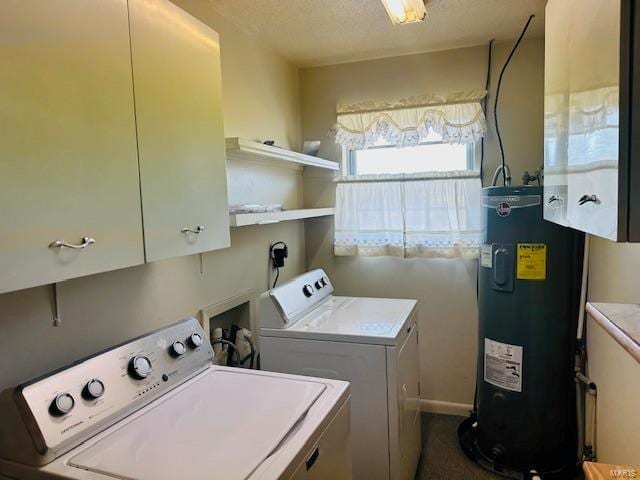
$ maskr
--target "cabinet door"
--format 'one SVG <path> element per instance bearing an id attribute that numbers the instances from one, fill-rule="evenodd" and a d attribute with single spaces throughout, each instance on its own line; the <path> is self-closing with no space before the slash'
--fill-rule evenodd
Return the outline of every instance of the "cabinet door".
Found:
<path id="1" fill-rule="evenodd" d="M 564 0 L 549 0 L 546 5 L 545 24 L 545 58 L 544 133 L 544 219 L 567 226 L 567 173 L 569 102 L 569 28 L 571 21 L 572 2 Z"/>
<path id="2" fill-rule="evenodd" d="M 142 263 L 143 249 L 127 11 L 126 0 L 3 0 L 0 6 L 0 185 L 0 293 Z M 94 239 L 94 243 L 78 249 L 50 245 L 57 241 L 80 245 L 84 236 Z"/>
<path id="3" fill-rule="evenodd" d="M 618 223 L 619 196 L 618 189 L 620 144 L 620 127 L 621 123 L 620 108 L 621 18 L 621 0 L 582 0 L 571 2 L 569 44 L 569 128 L 567 180 L 568 185 L 567 212 L 568 225 L 582 231 L 617 241 L 621 227 L 626 227 L 626 217 L 622 226 Z"/>
<path id="4" fill-rule="evenodd" d="M 229 246 L 229 221 L 226 186 L 226 167 L 221 102 L 220 51 L 218 34 L 167 0 L 130 0 L 129 4 L 131 28 L 132 55 L 146 256 L 147 262 L 211 250 Z"/>

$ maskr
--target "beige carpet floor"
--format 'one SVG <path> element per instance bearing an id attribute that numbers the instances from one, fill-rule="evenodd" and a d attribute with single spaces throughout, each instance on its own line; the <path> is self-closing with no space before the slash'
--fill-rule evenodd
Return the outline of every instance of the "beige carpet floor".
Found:
<path id="1" fill-rule="evenodd" d="M 467 458 L 460 448 L 457 435 L 457 428 L 464 418 L 455 416 L 428 414 L 424 412 L 422 419 L 423 450 L 420 464 L 417 471 L 416 480 L 492 480 L 501 478 L 481 468 Z"/>
<path id="2" fill-rule="evenodd" d="M 417 469 L 416 480 L 504 480 L 504 477 L 498 476 L 481 468 L 467 458 L 462 451 L 458 443 L 457 428 L 464 418 L 455 416 L 439 415 L 422 413 L 422 426 L 423 448 L 421 461 Z M 577 478 L 582 479 L 582 474 Z"/>

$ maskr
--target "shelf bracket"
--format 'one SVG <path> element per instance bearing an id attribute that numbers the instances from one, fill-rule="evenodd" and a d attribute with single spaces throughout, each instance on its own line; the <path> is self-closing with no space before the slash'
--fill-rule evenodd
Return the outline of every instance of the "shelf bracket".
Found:
<path id="1" fill-rule="evenodd" d="M 60 310 L 60 295 L 57 283 L 51 283 L 51 299 L 52 303 L 53 323 L 53 327 L 58 327 L 61 325 Z"/>

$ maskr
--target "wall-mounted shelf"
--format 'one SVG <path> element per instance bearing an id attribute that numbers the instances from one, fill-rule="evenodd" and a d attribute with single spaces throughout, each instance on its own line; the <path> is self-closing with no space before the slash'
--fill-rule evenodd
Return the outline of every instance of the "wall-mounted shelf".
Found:
<path id="1" fill-rule="evenodd" d="M 288 162 L 289 165 L 302 167 L 309 166 L 333 170 L 339 170 L 339 164 L 336 162 L 272 146 L 262 144 L 258 142 L 235 137 L 225 139 L 227 159 L 247 160 L 272 163 L 276 162 L 282 166 L 284 162 Z"/>
<path id="2" fill-rule="evenodd" d="M 329 208 L 322 208 L 304 209 L 288 210 L 275 212 L 253 213 L 230 214 L 230 223 L 231 227 L 239 227 L 251 225 L 260 225 L 278 223 L 282 221 L 295 220 L 334 215 L 335 209 L 331 207 Z"/>

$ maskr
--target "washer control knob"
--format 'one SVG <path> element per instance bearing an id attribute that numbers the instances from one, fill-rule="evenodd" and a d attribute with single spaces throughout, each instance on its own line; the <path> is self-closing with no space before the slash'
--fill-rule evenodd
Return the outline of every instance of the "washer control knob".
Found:
<path id="1" fill-rule="evenodd" d="M 151 362 L 147 356 L 141 355 L 135 355 L 129 363 L 129 373 L 132 377 L 136 379 L 141 380 L 147 377 L 152 371 L 152 366 Z"/>
<path id="2" fill-rule="evenodd" d="M 177 358 L 185 354 L 186 350 L 186 348 L 183 342 L 179 341 L 175 341 L 169 348 L 169 352 L 172 357 Z"/>
<path id="3" fill-rule="evenodd" d="M 329 284 L 329 280 L 327 276 L 323 276 L 320 280 L 322 282 L 323 286 L 328 286 Z"/>
<path id="4" fill-rule="evenodd" d="M 193 333 L 188 339 L 189 346 L 193 349 L 195 349 L 199 347 L 203 344 L 203 339 L 201 335 L 197 333 Z"/>
<path id="5" fill-rule="evenodd" d="M 315 284 L 314 283 L 316 289 L 319 290 L 323 288 L 324 288 L 325 285 L 323 284 L 322 279 L 320 279 L 316 281 Z"/>
<path id="6" fill-rule="evenodd" d="M 72 395 L 68 393 L 62 393 L 57 395 L 51 404 L 49 410 L 52 416 L 62 416 L 67 414 L 71 412 L 75 405 L 75 401 Z"/>
<path id="7" fill-rule="evenodd" d="M 87 400 L 95 400 L 99 398 L 103 395 L 105 391 L 105 387 L 102 381 L 98 379 L 91 379 L 84 387 L 82 391 L 82 396 Z"/>
<path id="8" fill-rule="evenodd" d="M 313 287 L 309 284 L 305 284 L 303 288 L 303 292 L 306 297 L 310 297 L 314 295 L 315 291 Z"/>

